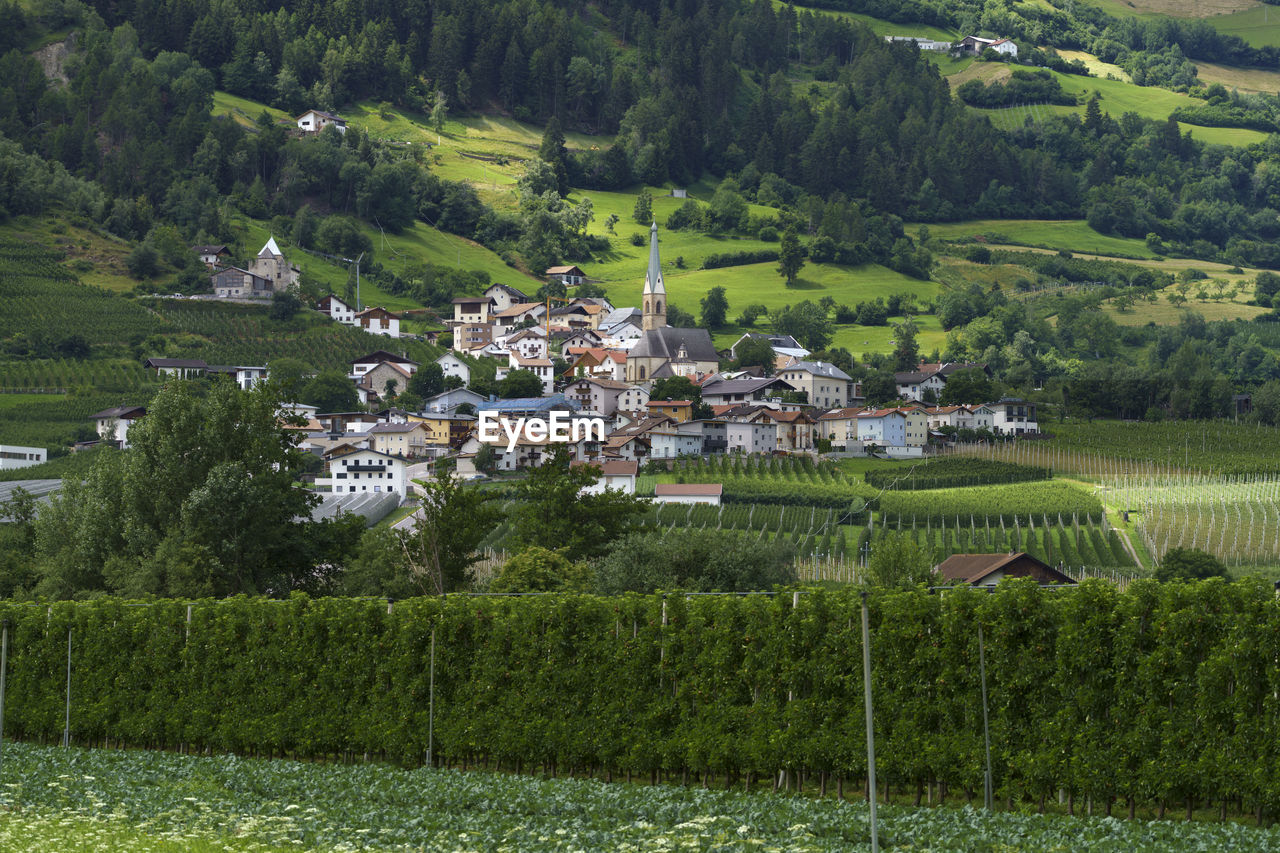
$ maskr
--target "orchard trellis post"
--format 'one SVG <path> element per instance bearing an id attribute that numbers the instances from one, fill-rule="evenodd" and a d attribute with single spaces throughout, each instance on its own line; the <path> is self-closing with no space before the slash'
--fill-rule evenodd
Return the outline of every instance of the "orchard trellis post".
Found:
<path id="1" fill-rule="evenodd" d="M 877 815 L 877 802 L 875 764 L 875 742 L 873 718 L 873 703 L 871 681 L 871 671 L 868 593 L 864 590 L 861 594 L 861 607 L 865 714 L 868 768 L 868 786 L 872 853 L 879 853 Z"/>

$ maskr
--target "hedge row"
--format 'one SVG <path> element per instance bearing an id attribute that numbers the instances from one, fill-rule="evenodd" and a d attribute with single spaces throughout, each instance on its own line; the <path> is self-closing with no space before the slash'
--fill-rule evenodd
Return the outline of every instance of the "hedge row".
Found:
<path id="1" fill-rule="evenodd" d="M 62 735 L 68 629 L 72 630 L 72 740 L 295 755 L 368 752 L 420 763 L 428 745 L 429 650 L 435 629 L 435 754 L 442 760 L 499 760 L 507 767 L 609 768 L 617 774 L 683 770 L 774 778 L 781 768 L 855 779 L 865 772 L 859 600 L 855 592 L 816 592 L 742 597 L 455 597 L 394 602 L 296 597 L 284 602 L 242 599 L 194 604 L 167 602 L 132 607 L 115 599 L 34 607 L 0 605 L 11 626 L 5 732 L 18 738 L 56 740 Z M 1064 591 L 1016 580 L 991 595 L 976 591 L 883 593 L 871 596 L 878 774 L 900 790 L 938 779 L 953 789 L 982 790 L 982 730 L 977 631 L 984 628 L 995 782 L 998 795 L 1043 801 L 1063 788 L 1102 804 L 1118 797 L 1172 804 L 1213 796 L 1274 813 L 1280 805 L 1280 611 L 1269 584 L 1210 581 L 1188 586 L 1136 582 L 1125 592 L 1095 580 Z"/>

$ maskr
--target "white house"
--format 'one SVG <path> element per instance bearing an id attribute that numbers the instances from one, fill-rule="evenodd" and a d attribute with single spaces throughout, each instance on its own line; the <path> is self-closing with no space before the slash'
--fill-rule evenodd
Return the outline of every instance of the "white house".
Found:
<path id="1" fill-rule="evenodd" d="M 489 325 L 493 307 L 493 300 L 487 297 L 460 297 L 452 300 L 454 311 L 453 322 L 458 325 Z"/>
<path id="2" fill-rule="evenodd" d="M 407 373 L 411 375 L 419 368 L 418 363 L 404 356 L 397 355 L 383 350 L 379 350 L 351 361 L 351 378 L 359 378 L 384 363 L 390 363 L 398 366 Z"/>
<path id="3" fill-rule="evenodd" d="M 33 466 L 47 461 L 47 450 L 42 447 L 31 447 L 0 444 L 0 470 L 11 470 Z"/>
<path id="4" fill-rule="evenodd" d="M 696 434 L 681 433 L 675 425 L 664 428 L 659 428 L 648 431 L 651 458 L 672 458 L 701 455 L 703 448 L 703 438 L 700 432 Z"/>
<path id="5" fill-rule="evenodd" d="M 544 359 L 548 357 L 548 343 L 544 332 L 541 328 L 534 327 L 518 331 L 506 338 L 502 344 L 508 352 L 517 354 L 530 359 Z"/>
<path id="6" fill-rule="evenodd" d="M 462 405 L 467 404 L 477 408 L 487 399 L 479 394 L 464 388 L 459 388 L 442 392 L 424 401 L 422 411 L 438 413 L 452 412 Z"/>
<path id="7" fill-rule="evenodd" d="M 1017 45 L 1008 38 L 990 39 L 974 36 L 967 36 L 955 45 L 962 53 L 981 54 L 985 49 L 990 48 L 1000 54 L 1009 57 L 1016 57 L 1018 53 Z"/>
<path id="8" fill-rule="evenodd" d="M 101 411 L 91 416 L 95 423 L 95 429 L 102 440 L 117 442 L 122 449 L 128 448 L 127 433 L 134 422 L 146 414 L 146 407 L 134 406 L 120 406 Z"/>
<path id="9" fill-rule="evenodd" d="M 594 483 L 581 489 L 583 494 L 599 494 L 608 489 L 619 491 L 625 494 L 635 494 L 636 481 L 638 473 L 638 462 L 627 460 L 606 460 L 591 462 L 573 462 L 573 466 L 588 464 L 594 464 L 601 468 L 601 475 Z"/>
<path id="10" fill-rule="evenodd" d="M 325 476 L 317 477 L 315 483 L 318 488 L 328 487 L 333 493 L 379 493 L 392 492 L 400 495 L 402 500 L 406 493 L 407 478 L 405 462 L 389 454 L 369 449 L 359 449 L 348 446 L 339 446 L 324 455 Z"/>
<path id="11" fill-rule="evenodd" d="M 509 354 L 509 362 L 507 366 L 499 366 L 495 372 L 495 379 L 499 381 L 506 378 L 509 373 L 515 370 L 526 370 L 532 372 L 542 381 L 543 395 L 549 395 L 553 393 L 554 389 L 553 363 L 547 358 L 526 358 L 515 351 Z"/>
<path id="12" fill-rule="evenodd" d="M 392 313 L 381 307 L 371 307 L 354 315 L 354 323 L 369 333 L 396 338 L 400 337 L 400 319 L 398 315 Z"/>
<path id="13" fill-rule="evenodd" d="M 705 504 L 719 506 L 722 500 L 723 484 L 656 484 L 654 503 Z"/>
<path id="14" fill-rule="evenodd" d="M 489 298 L 492 302 L 494 312 L 499 313 L 505 311 L 515 305 L 532 303 L 533 299 L 518 289 L 508 285 L 494 283 L 483 292 L 483 296 Z"/>
<path id="15" fill-rule="evenodd" d="M 776 448 L 777 434 L 776 426 L 771 422 L 766 423 L 739 421 L 725 421 L 727 452 L 748 454 L 757 453 L 768 453 Z"/>
<path id="16" fill-rule="evenodd" d="M 206 373 L 213 374 L 224 374 L 230 376 L 242 390 L 248 390 L 265 381 L 269 378 L 269 368 L 265 366 L 235 366 L 209 365 Z"/>
<path id="17" fill-rule="evenodd" d="M 345 134 L 346 130 L 346 121 L 334 114 L 322 110 L 310 109 L 295 119 L 297 127 L 304 132 L 317 133 L 329 126 L 335 126 L 339 132 Z"/>
<path id="18" fill-rule="evenodd" d="M 445 376 L 452 376 L 462 380 L 464 385 L 469 385 L 471 371 L 470 367 L 466 362 L 453 352 L 447 352 L 435 361 L 440 366 Z"/>
<path id="19" fill-rule="evenodd" d="M 993 413 L 992 430 L 1003 435 L 1018 435 L 1039 433 L 1035 404 L 1017 398 L 1004 398 L 996 403 L 987 404 Z"/>
<path id="20" fill-rule="evenodd" d="M 356 313 L 353 307 L 349 305 L 343 300 L 335 295 L 329 293 L 317 303 L 317 310 L 327 315 L 335 321 L 345 325 L 355 325 L 355 319 Z"/>

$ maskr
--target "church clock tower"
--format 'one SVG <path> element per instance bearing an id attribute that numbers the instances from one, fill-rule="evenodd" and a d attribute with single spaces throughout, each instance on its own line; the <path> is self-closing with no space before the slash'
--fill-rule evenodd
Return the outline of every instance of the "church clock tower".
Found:
<path id="1" fill-rule="evenodd" d="M 658 246 L 658 228 L 655 220 L 651 227 L 650 256 L 642 296 L 642 330 L 648 331 L 667 327 L 667 299 L 661 269 Z"/>

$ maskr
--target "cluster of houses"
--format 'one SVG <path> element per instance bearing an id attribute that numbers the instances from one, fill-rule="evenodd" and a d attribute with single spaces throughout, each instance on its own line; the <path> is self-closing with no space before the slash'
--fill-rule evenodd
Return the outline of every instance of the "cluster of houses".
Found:
<path id="1" fill-rule="evenodd" d="M 300 273 L 299 269 L 288 261 L 279 248 L 272 236 L 256 256 L 246 266 L 236 266 L 231 260 L 231 249 L 225 245 L 199 245 L 191 248 L 211 271 L 210 278 L 212 292 L 215 298 L 233 300 L 270 300 L 273 295 L 296 287 Z"/>
<path id="2" fill-rule="evenodd" d="M 321 457 L 324 469 L 315 486 L 335 493 L 406 492 L 410 466 L 452 456 L 464 478 L 536 467 L 552 456 L 553 444 L 567 444 L 572 459 L 603 465 L 602 481 L 633 491 L 635 473 L 645 461 L 714 454 L 806 453 L 818 450 L 914 457 L 963 429 L 1015 436 L 1038 432 L 1035 404 L 1013 399 L 969 405 L 929 406 L 958 370 L 986 370 L 985 365 L 965 363 L 920 364 L 916 370 L 895 375 L 901 404 L 886 408 L 865 407 L 861 385 L 835 365 L 820 361 L 791 336 L 748 333 L 723 353 L 716 350 L 706 329 L 669 327 L 656 224 L 651 229 L 650 257 L 639 308 L 616 309 L 603 298 L 587 297 L 534 301 L 514 287 L 495 283 L 480 296 L 454 299 L 453 347 L 435 362 L 461 384 L 424 401 L 416 413 L 384 405 L 387 389 L 404 390 L 421 365 L 405 355 L 381 349 L 354 360 L 347 373 L 367 411 L 322 413 L 302 406 L 290 407 L 307 422 L 297 430 L 300 445 Z M 502 399 L 468 389 L 477 358 L 497 358 L 497 379 L 517 370 L 529 371 L 541 381 L 540 397 Z M 164 378 L 185 379 L 225 372 L 246 390 L 269 377 L 267 367 L 210 365 L 195 359 L 151 358 L 145 364 Z M 146 414 L 142 407 L 117 407 L 93 416 L 100 439 L 127 447 L 129 425 Z M 749 341 L 766 343 L 775 357 L 770 376 L 760 367 L 722 371 L 721 361 L 737 361 L 738 349 Z M 699 400 L 653 398 L 656 382 L 682 376 L 697 388 Z M 704 484 L 681 484 L 660 499 L 718 503 L 719 492 Z M 333 295 L 317 306 L 338 322 L 358 324 L 362 315 Z M 600 427 L 569 430 L 569 440 L 526 429 L 530 419 Z M 577 267 L 559 267 L 553 273 L 572 287 L 584 281 Z M 499 425 L 499 442 L 484 433 L 481 421 Z M 271 258 L 272 241 L 261 256 Z"/>
<path id="3" fill-rule="evenodd" d="M 969 35 L 957 42 L 949 42 L 911 36 L 885 36 L 885 41 L 915 44 L 919 49 L 956 54 L 960 56 L 977 56 L 989 48 L 1006 57 L 1016 58 L 1018 54 L 1018 47 L 1011 39 L 1005 38 L 992 39 Z"/>
<path id="4" fill-rule="evenodd" d="M 232 301 L 270 300 L 276 293 L 296 290 L 300 274 L 299 268 L 287 260 L 271 236 L 253 260 L 241 268 L 230 262 L 231 251 L 227 245 L 199 245 L 191 248 L 210 270 L 210 284 L 214 298 Z M 333 294 L 325 297 L 314 307 L 340 324 L 361 328 L 368 333 L 397 338 L 401 336 L 399 316 L 381 307 L 357 308 Z"/>

